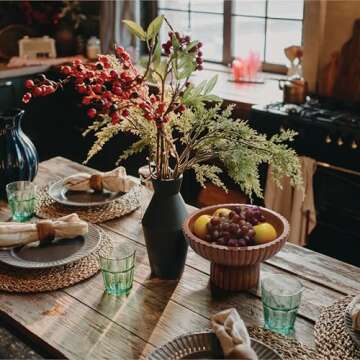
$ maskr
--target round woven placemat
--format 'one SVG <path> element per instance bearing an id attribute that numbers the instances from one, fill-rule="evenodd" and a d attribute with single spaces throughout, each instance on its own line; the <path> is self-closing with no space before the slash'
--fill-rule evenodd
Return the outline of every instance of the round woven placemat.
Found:
<path id="1" fill-rule="evenodd" d="M 62 266 L 54 267 L 47 269 L 37 269 L 27 270 L 9 266 L 4 264 L 0 264 L 0 290 L 10 292 L 22 293 L 39 292 L 51 291 L 56 290 L 70 286 L 89 278 L 94 275 L 100 270 L 97 258 L 99 254 L 107 255 L 112 249 L 111 240 L 103 231 L 99 229 L 101 233 L 101 241 L 97 249 L 91 254 L 78 261 Z"/>
<path id="2" fill-rule="evenodd" d="M 319 360 L 323 357 L 310 348 L 300 343 L 300 342 L 293 338 L 274 333 L 261 327 L 249 327 L 248 330 L 251 337 L 267 345 L 278 353 L 284 360 L 288 359 L 292 359 L 296 360 L 300 359 L 305 360 Z"/>
<path id="3" fill-rule="evenodd" d="M 360 348 L 355 344 L 346 330 L 344 318 L 346 309 L 354 296 L 347 296 L 335 302 L 331 305 L 323 308 L 319 318 L 315 325 L 314 330 L 315 341 L 317 350 L 319 353 L 324 355 L 328 358 L 336 359 L 349 360 L 360 359 Z"/>
<path id="4" fill-rule="evenodd" d="M 141 186 L 134 186 L 129 192 L 125 194 L 119 199 L 105 205 L 90 207 L 83 207 L 65 206 L 54 201 L 48 194 L 48 186 L 38 189 L 37 196 L 36 215 L 41 218 L 45 218 L 47 219 L 64 216 L 76 212 L 81 219 L 93 223 L 99 223 L 120 217 L 129 213 L 135 210 L 140 206 L 141 190 Z"/>

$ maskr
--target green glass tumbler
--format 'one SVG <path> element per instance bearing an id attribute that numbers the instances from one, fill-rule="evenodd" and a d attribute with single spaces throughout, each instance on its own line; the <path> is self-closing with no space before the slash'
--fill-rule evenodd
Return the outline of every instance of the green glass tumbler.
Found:
<path id="1" fill-rule="evenodd" d="M 264 316 L 265 328 L 271 331 L 285 335 L 293 335 L 295 322 L 302 295 L 304 288 L 300 281 L 295 278 L 280 274 L 275 274 L 263 278 L 261 282 L 261 290 Z"/>
<path id="2" fill-rule="evenodd" d="M 29 181 L 16 181 L 18 182 L 13 182 L 6 185 L 6 189 L 8 201 L 8 204 L 12 214 L 12 220 L 19 222 L 24 222 L 31 219 L 35 215 L 36 195 L 36 185 Z"/>
<path id="3" fill-rule="evenodd" d="M 136 251 L 133 247 L 126 245 L 120 245 L 111 251 L 109 255 L 105 256 L 99 255 L 99 262 L 104 281 L 105 289 L 108 294 L 117 296 L 128 295 L 133 285 L 133 280 L 135 264 L 135 255 Z"/>

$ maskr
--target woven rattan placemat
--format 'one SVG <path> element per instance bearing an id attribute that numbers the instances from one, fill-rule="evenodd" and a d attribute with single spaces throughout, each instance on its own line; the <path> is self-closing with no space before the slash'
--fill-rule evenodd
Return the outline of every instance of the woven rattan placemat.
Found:
<path id="1" fill-rule="evenodd" d="M 29 270 L 8 266 L 4 264 L 0 264 L 0 290 L 11 292 L 23 293 L 53 291 L 73 285 L 91 277 L 99 271 L 99 266 L 97 258 L 99 254 L 108 254 L 111 250 L 112 246 L 111 241 L 107 235 L 100 229 L 101 234 L 101 241 L 98 248 L 91 254 L 78 261 L 62 266 L 45 269 L 35 269 Z"/>
<path id="2" fill-rule="evenodd" d="M 328 358 L 334 359 L 349 360 L 360 359 L 360 349 L 352 340 L 345 327 L 345 312 L 347 307 L 353 298 L 353 296 L 347 296 L 335 302 L 331 305 L 323 308 L 319 318 L 315 325 L 314 330 L 315 341 L 317 350 L 319 353 L 324 355 Z"/>
<path id="3" fill-rule="evenodd" d="M 290 337 L 286 337 L 279 334 L 274 333 L 261 327 L 249 327 L 248 330 L 251 337 L 267 345 L 277 352 L 284 360 L 288 359 L 315 360 L 321 360 L 323 357 L 313 350 L 297 341 L 296 339 Z"/>
<path id="4" fill-rule="evenodd" d="M 48 186 L 38 189 L 37 196 L 36 215 L 41 218 L 49 219 L 64 216 L 76 212 L 81 219 L 93 223 L 99 223 L 120 217 L 129 213 L 135 210 L 140 206 L 141 190 L 141 186 L 134 186 L 129 192 L 125 194 L 119 199 L 105 205 L 90 207 L 81 207 L 65 206 L 54 201 L 48 194 Z"/>

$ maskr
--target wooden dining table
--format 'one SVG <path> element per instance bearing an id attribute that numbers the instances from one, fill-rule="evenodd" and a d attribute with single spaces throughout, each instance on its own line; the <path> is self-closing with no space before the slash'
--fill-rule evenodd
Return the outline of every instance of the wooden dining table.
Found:
<path id="1" fill-rule="evenodd" d="M 263 311 L 259 289 L 235 293 L 224 293 L 220 296 L 212 294 L 209 279 L 210 264 L 189 248 L 185 270 L 179 281 L 168 281 L 151 278 L 150 269 L 141 226 L 141 208 L 128 215 L 99 225 L 108 234 L 115 246 L 125 243 L 131 243 L 136 249 L 136 263 L 133 288 L 127 297 L 116 297 L 105 294 L 102 277 L 99 273 L 91 278 L 68 288 L 52 292 L 29 294 L 16 294 L 0 292 L 0 320 L 8 322 L 38 349 L 45 349 L 50 356 L 74 359 L 112 359 L 133 359 L 144 358 L 157 347 L 185 333 L 209 328 L 211 315 L 226 308 L 235 307 L 245 322 L 247 326 L 263 326 Z M 299 278 L 305 288 L 297 318 L 295 336 L 298 341 L 313 348 L 315 347 L 313 330 L 322 308 L 347 295 L 360 292 L 360 269 L 356 267 L 307 249 L 287 243 L 279 253 L 261 265 L 261 276 L 277 273 Z M 82 171 L 93 172 L 94 170 L 61 157 L 56 157 L 41 163 L 35 181 L 38 186 L 47 185 L 50 181 Z M 9 211 L 4 201 L 0 205 L 0 221 L 9 220 Z M 196 208 L 189 206 L 188 210 L 190 214 Z M 144 194 L 143 201 L 149 201 Z"/>

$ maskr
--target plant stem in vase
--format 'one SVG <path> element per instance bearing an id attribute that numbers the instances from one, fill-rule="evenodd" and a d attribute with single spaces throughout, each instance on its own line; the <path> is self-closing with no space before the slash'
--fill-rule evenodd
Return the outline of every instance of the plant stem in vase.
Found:
<path id="1" fill-rule="evenodd" d="M 115 136 L 124 133 L 135 135 L 138 139 L 118 157 L 118 162 L 142 151 L 147 150 L 150 174 L 155 190 L 153 198 L 143 217 L 144 233 L 153 275 L 163 278 L 178 278 L 183 271 L 187 246 L 180 229 L 186 214 L 185 205 L 179 192 L 183 173 L 189 170 L 194 172 L 198 182 L 203 186 L 210 182 L 226 190 L 219 176 L 223 170 L 209 161 L 216 160 L 221 162 L 230 176 L 250 198 L 253 193 L 262 197 L 258 168 L 263 162 L 270 165 L 276 182 L 284 175 L 289 176 L 294 185 L 301 185 L 300 162 L 294 151 L 288 145 L 297 134 L 289 129 L 267 139 L 265 135 L 259 134 L 244 121 L 232 118 L 232 105 L 222 109 L 222 100 L 212 94 L 218 76 L 194 86 L 189 80 L 192 74 L 203 69 L 202 43 L 180 34 L 174 30 L 165 17 L 161 15 L 155 18 L 146 30 L 131 20 L 124 21 L 130 32 L 146 45 L 148 52 L 142 73 L 133 64 L 128 53 L 121 47 L 115 46 L 115 55 L 99 55 L 98 62 L 84 64 L 78 59 L 71 65 L 61 67 L 64 78 L 58 81 L 49 80 L 43 74 L 30 82 L 23 100 L 27 104 L 33 97 L 46 96 L 67 87 L 72 87 L 79 95 L 79 100 L 92 123 L 85 133 L 94 132 L 96 139 L 85 162 L 100 152 L 105 143 Z M 169 27 L 168 38 L 162 45 L 158 37 L 161 26 Z M 154 93 L 150 92 L 149 83 L 158 90 Z"/>

